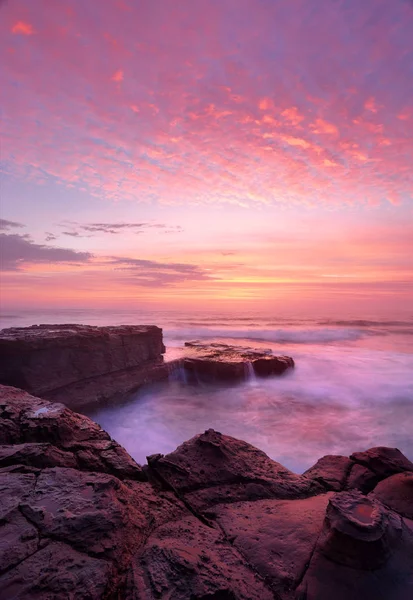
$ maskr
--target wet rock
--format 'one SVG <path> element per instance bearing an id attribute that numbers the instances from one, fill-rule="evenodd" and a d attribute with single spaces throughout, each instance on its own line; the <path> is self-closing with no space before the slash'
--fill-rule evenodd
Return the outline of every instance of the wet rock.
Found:
<path id="1" fill-rule="evenodd" d="M 207 343 L 195 341 L 185 343 L 187 352 L 183 362 L 185 370 L 192 376 L 193 380 L 212 381 L 241 381 L 247 379 L 253 374 L 263 377 L 274 375 L 280 375 L 295 366 L 292 358 L 284 356 L 274 356 L 271 350 L 263 350 L 233 345 L 217 343 Z"/>
<path id="2" fill-rule="evenodd" d="M 400 514 L 410 519 L 413 519 L 413 473 L 409 472 L 404 472 L 392 476 L 380 482 L 375 488 L 371 496 L 379 500 L 388 507 Z"/>
<path id="3" fill-rule="evenodd" d="M 194 382 L 201 381 L 207 382 L 222 381 L 241 381 L 247 378 L 246 370 L 244 361 L 229 360 L 224 362 L 218 359 L 190 358 L 184 358 L 184 369 L 192 378 Z"/>
<path id="4" fill-rule="evenodd" d="M 317 481 L 324 485 L 328 489 L 336 491 L 339 491 L 343 489 L 347 478 L 348 473 L 353 464 L 351 460 L 347 457 L 338 455 L 326 455 L 317 461 L 317 463 L 307 470 L 303 475 L 309 478 Z"/>
<path id="5" fill-rule="evenodd" d="M 294 361 L 291 357 L 285 356 L 264 356 L 266 357 L 259 358 L 252 361 L 253 368 L 256 375 L 261 377 L 265 377 L 273 375 L 281 375 L 289 369 L 294 368 Z"/>
<path id="6" fill-rule="evenodd" d="M 138 387 L 147 381 L 167 376 L 167 371 L 162 363 L 162 354 L 165 350 L 162 339 L 162 330 L 154 326 L 133 326 L 103 327 L 70 324 L 66 325 L 38 325 L 30 327 L 5 329 L 0 332 L 0 384 L 16 386 L 34 394 L 75 407 L 110 398 L 117 393 L 126 393 Z"/>

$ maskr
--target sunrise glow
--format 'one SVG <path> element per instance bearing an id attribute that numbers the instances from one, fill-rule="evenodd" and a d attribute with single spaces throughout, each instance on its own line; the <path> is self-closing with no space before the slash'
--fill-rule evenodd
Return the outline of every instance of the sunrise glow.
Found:
<path id="1" fill-rule="evenodd" d="M 107 0 L 102 3 L 13 0 L 0 4 L 0 44 L 2 57 L 1 182 L 2 298 L 3 306 L 121 306 L 137 303 L 182 306 L 238 305 L 324 307 L 327 301 L 339 308 L 350 305 L 361 310 L 407 310 L 413 300 L 413 4 L 403 0 L 285 2 L 248 0 L 202 1 Z"/>

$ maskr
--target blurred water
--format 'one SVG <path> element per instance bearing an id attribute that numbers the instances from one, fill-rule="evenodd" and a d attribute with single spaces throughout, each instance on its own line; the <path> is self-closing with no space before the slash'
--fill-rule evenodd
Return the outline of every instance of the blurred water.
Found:
<path id="1" fill-rule="evenodd" d="M 48 311 L 42 314 L 31 312 L 3 318 L 2 326 L 21 325 L 44 322 L 80 322 L 93 324 L 152 323 L 162 326 L 169 354 L 189 339 L 205 339 L 273 349 L 274 353 L 293 355 L 297 369 L 280 378 L 250 380 L 237 386 L 190 385 L 176 377 L 169 382 L 149 386 L 115 406 L 100 407 L 90 415 L 98 422 L 140 462 L 144 462 L 147 455 L 158 452 L 167 453 L 188 438 L 210 427 L 245 440 L 259 447 L 272 457 L 296 472 L 302 472 L 326 453 L 346 454 L 377 445 L 396 446 L 413 460 L 413 319 L 396 320 L 354 319 L 330 321 L 315 319 L 274 318 L 270 315 L 252 315 L 188 314 L 165 312 Z"/>

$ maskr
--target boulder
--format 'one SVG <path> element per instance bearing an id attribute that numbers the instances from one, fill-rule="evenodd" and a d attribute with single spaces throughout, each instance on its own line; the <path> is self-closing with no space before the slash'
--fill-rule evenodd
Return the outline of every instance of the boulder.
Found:
<path id="1" fill-rule="evenodd" d="M 184 443 L 167 456 L 158 455 L 148 458 L 149 468 L 168 486 L 199 511 L 219 503 L 268 498 L 297 498 L 309 496 L 324 491 L 321 485 L 305 477 L 293 473 L 275 461 L 271 460 L 265 453 L 247 443 L 225 435 L 210 429 Z"/>
<path id="2" fill-rule="evenodd" d="M 392 476 L 380 482 L 375 488 L 371 495 L 396 512 L 410 519 L 413 519 L 413 473 L 409 472 L 403 472 Z"/>
<path id="3" fill-rule="evenodd" d="M 346 487 L 349 489 L 357 489 L 364 493 L 368 493 L 374 488 L 380 479 L 378 476 L 369 469 L 360 464 L 352 462 L 352 465 L 346 481 Z"/>
<path id="4" fill-rule="evenodd" d="M 48 467 L 68 467 L 101 472 L 108 472 L 120 478 L 130 478 L 140 480 L 146 479 L 142 469 L 119 444 L 114 441 L 102 428 L 86 416 L 75 413 L 63 405 L 34 397 L 23 391 L 12 387 L 0 386 L 0 468 L 15 464 L 40 469 Z"/>
<path id="5" fill-rule="evenodd" d="M 322 484 L 329 490 L 339 491 L 343 489 L 349 472 L 353 464 L 351 460 L 347 457 L 338 455 L 327 455 L 316 461 L 318 462 L 304 473 L 305 476 L 320 482 Z"/>
<path id="6" fill-rule="evenodd" d="M 401 517 L 395 513 L 386 509 L 381 503 L 356 491 L 338 493 L 330 499 L 322 531 L 316 543 L 312 556 L 294 596 L 298 600 L 349 600 L 407 600 L 412 597 L 413 587 L 413 530 L 403 526 Z"/>
<path id="7" fill-rule="evenodd" d="M 265 377 L 273 375 L 282 375 L 286 370 L 294 368 L 294 362 L 292 358 L 287 356 L 266 356 L 264 357 L 255 359 L 252 362 L 253 369 L 256 375 L 261 377 Z"/>
<path id="8" fill-rule="evenodd" d="M 351 460 L 366 467 L 381 479 L 400 472 L 407 471 L 413 472 L 413 463 L 406 458 L 397 448 L 375 447 L 366 451 L 353 453 L 350 457 Z"/>

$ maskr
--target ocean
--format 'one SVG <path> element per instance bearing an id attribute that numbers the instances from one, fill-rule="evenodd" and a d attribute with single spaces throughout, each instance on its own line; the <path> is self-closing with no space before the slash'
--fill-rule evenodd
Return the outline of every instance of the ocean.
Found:
<path id="1" fill-rule="evenodd" d="M 185 341 L 199 339 L 272 349 L 274 353 L 293 356 L 297 368 L 283 376 L 266 379 L 251 379 L 239 385 L 189 385 L 179 373 L 172 376 L 170 380 L 145 387 L 114 405 L 102 406 L 88 413 L 141 464 L 149 454 L 170 452 L 184 441 L 209 427 L 244 440 L 263 450 L 271 457 L 297 473 L 303 472 L 325 454 L 348 454 L 379 445 L 397 447 L 413 461 L 413 315 L 399 320 L 388 320 L 371 317 L 367 319 L 341 319 L 277 317 L 267 313 L 245 313 L 241 314 L 163 311 L 53 310 L 27 311 L 2 315 L 1 327 L 20 326 L 43 323 L 80 323 L 96 325 L 137 324 L 156 324 L 163 328 L 167 359 L 176 356 Z"/>

